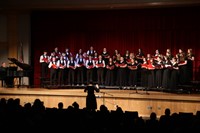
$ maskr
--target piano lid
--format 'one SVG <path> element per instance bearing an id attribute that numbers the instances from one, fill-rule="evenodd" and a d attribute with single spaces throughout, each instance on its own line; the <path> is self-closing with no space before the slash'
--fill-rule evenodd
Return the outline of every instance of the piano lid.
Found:
<path id="1" fill-rule="evenodd" d="M 8 58 L 8 60 L 9 60 L 21 68 L 21 69 L 26 70 L 32 70 L 32 67 L 28 64 L 19 62 L 17 59 L 13 58 Z"/>

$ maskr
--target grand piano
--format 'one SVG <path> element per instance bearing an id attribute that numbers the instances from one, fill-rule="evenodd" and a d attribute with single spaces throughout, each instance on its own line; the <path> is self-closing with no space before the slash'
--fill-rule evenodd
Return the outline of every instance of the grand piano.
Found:
<path id="1" fill-rule="evenodd" d="M 14 78 L 19 78 L 19 84 L 17 85 L 18 89 L 20 86 L 24 86 L 23 83 L 21 83 L 23 77 L 28 77 L 30 78 L 32 74 L 33 69 L 32 66 L 28 65 L 30 64 L 22 63 L 15 58 L 8 58 L 8 60 L 9 60 L 14 64 L 17 66 L 9 66 L 7 70 L 7 78 L 8 76 L 11 80 L 13 79 L 14 81 Z M 11 84 L 8 86 L 12 86 L 10 87 L 14 86 L 14 82 L 10 81 Z M 18 67 L 22 68 L 19 70 L 16 68 Z M 29 85 L 25 85 L 28 86 L 29 88 Z"/>

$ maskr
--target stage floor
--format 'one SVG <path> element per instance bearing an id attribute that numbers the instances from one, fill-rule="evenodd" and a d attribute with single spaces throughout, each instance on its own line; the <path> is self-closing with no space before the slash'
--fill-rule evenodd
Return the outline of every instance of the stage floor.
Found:
<path id="1" fill-rule="evenodd" d="M 195 114 L 198 111 L 200 111 L 200 93 L 192 93 L 187 91 L 185 92 L 180 90 L 176 92 L 165 91 L 161 90 L 146 90 L 142 88 L 133 89 L 127 88 L 126 89 L 112 88 L 100 87 L 100 92 L 95 94 L 97 99 L 98 109 L 103 104 L 107 106 L 109 110 L 115 110 L 117 106 L 121 107 L 124 111 L 135 111 L 139 112 L 139 115 L 144 116 L 149 116 L 151 112 L 156 112 L 158 116 L 164 113 L 165 108 L 170 108 L 172 112 L 177 112 L 175 113 L 184 112 L 191 112 Z M 20 98 L 22 107 L 27 102 L 34 103 L 32 102 L 37 98 L 41 99 L 44 103 L 45 107 L 52 108 L 57 108 L 59 102 L 64 102 L 64 108 L 71 106 L 73 102 L 77 102 L 80 108 L 85 108 L 85 101 L 87 93 L 84 92 L 84 86 L 78 87 L 69 87 L 69 86 L 65 88 L 57 88 L 53 87 L 49 88 L 28 88 L 24 87 L 18 88 L 0 88 L 0 98 L 7 98 L 5 99 L 14 98 Z"/>

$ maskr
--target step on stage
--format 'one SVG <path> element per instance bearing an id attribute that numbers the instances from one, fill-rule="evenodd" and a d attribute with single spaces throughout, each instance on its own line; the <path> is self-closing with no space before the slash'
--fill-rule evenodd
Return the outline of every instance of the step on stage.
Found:
<path id="1" fill-rule="evenodd" d="M 151 112 L 155 112 L 158 117 L 163 114 L 166 108 L 170 108 L 172 113 L 187 112 L 191 113 L 196 114 L 197 111 L 200 111 L 200 94 L 196 90 L 195 92 L 189 88 L 190 89 L 189 93 L 181 90 L 173 91 L 167 91 L 163 89 L 158 90 L 157 88 L 153 89 L 150 89 L 142 87 L 124 87 L 120 88 L 116 86 L 100 86 L 100 92 L 95 93 L 97 100 L 98 110 L 101 104 L 106 105 L 109 110 L 115 110 L 117 106 L 121 107 L 125 111 L 137 111 L 140 116 L 148 117 Z M 52 108 L 57 108 L 59 102 L 63 102 L 65 108 L 72 105 L 72 103 L 76 101 L 79 105 L 80 108 L 84 108 L 86 104 L 85 104 L 87 92 L 86 94 L 84 91 L 85 86 L 49 86 L 49 88 L 30 88 L 32 87 L 26 88 L 3 88 L 5 87 L 0 88 L 0 98 L 7 98 L 5 99 L 14 98 L 20 98 L 20 103 L 22 106 L 26 103 L 30 102 L 32 104 L 35 99 L 37 98 L 41 99 L 44 103 L 45 107 Z"/>
<path id="2" fill-rule="evenodd" d="M 138 93 L 138 90 L 142 90 L 146 92 L 147 95 L 148 93 L 148 91 L 156 91 L 161 92 L 178 93 L 184 93 L 189 94 L 194 93 L 192 94 L 200 93 L 200 87 L 198 83 L 198 86 L 194 85 L 179 85 L 175 91 L 175 89 L 173 90 L 161 88 L 150 88 L 138 86 L 125 86 L 121 87 L 117 86 L 103 86 L 99 85 L 100 89 L 113 89 L 117 90 L 115 89 L 124 90 L 136 90 L 136 93 Z M 43 87 L 41 88 L 54 89 L 77 89 L 84 88 L 87 86 L 83 84 L 81 85 L 77 84 L 79 85 L 46 85 Z"/>

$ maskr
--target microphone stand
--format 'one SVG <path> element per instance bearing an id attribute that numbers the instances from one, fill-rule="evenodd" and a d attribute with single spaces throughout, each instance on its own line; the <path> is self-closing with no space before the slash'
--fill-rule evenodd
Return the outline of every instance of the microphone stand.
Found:
<path id="1" fill-rule="evenodd" d="M 143 87 L 145 88 L 142 88 L 142 90 L 145 90 L 145 94 L 149 95 L 148 90 L 147 92 L 147 87 Z M 134 89 L 137 91 L 135 93 L 137 94 L 141 94 L 143 93 L 139 93 L 137 87 L 135 85 Z M 133 93 L 135 92 L 131 92 L 131 93 L 128 94 L 135 94 Z"/>
<path id="2" fill-rule="evenodd" d="M 108 95 L 113 97 L 113 95 L 109 93 L 105 92 L 101 92 L 101 91 L 99 92 L 103 94 L 103 105 L 105 105 L 105 95 Z"/>

